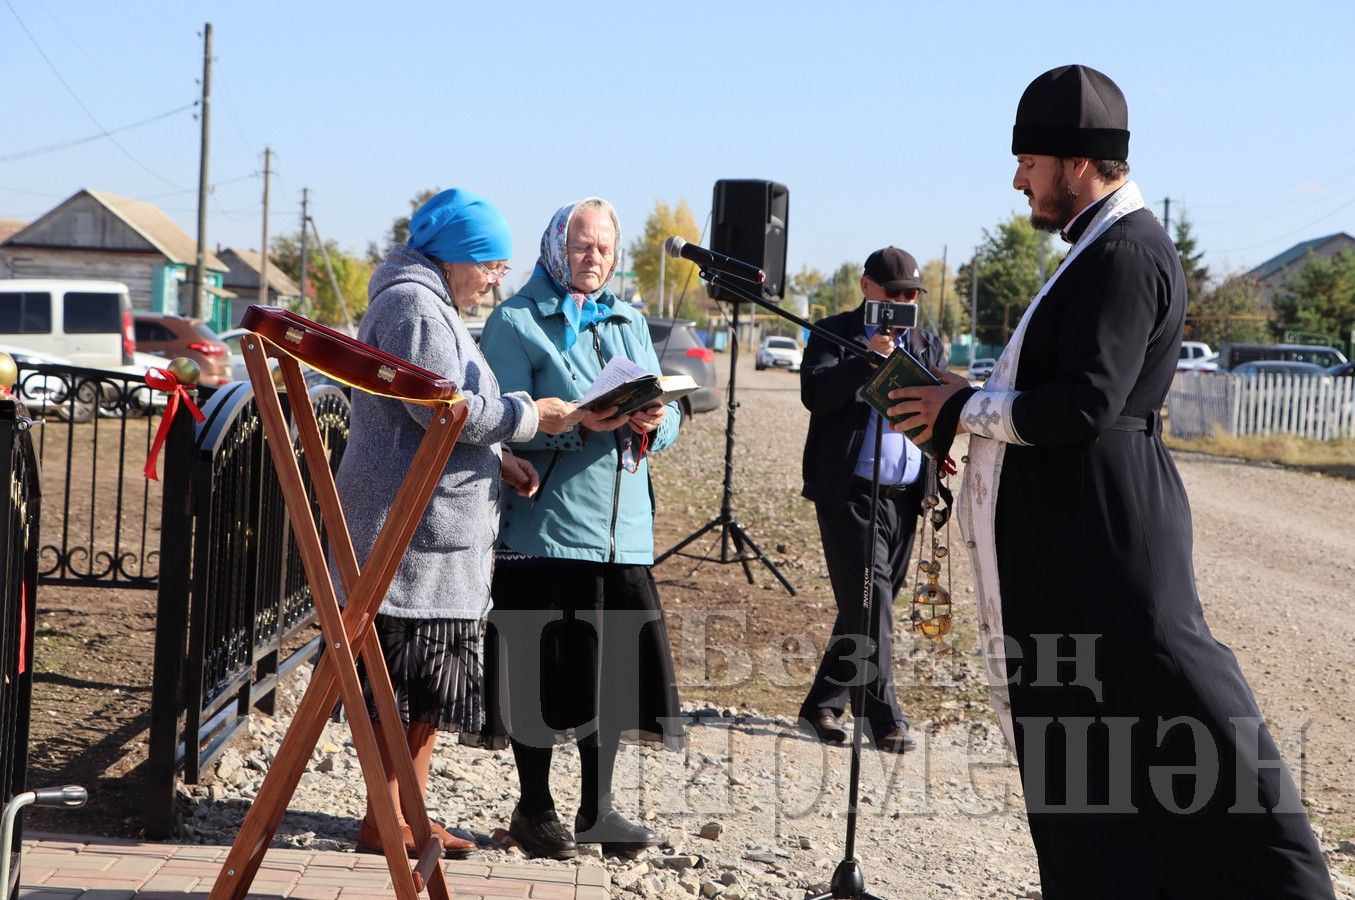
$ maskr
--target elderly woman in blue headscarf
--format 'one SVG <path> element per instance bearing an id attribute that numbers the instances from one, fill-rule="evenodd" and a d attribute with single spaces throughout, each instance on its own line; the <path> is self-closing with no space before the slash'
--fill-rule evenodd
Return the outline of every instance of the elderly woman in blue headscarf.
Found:
<path id="1" fill-rule="evenodd" d="M 613 806 L 612 775 L 621 737 L 679 747 L 683 742 L 674 670 L 658 594 L 650 569 L 653 559 L 653 506 L 646 452 L 661 452 L 677 440 L 680 416 L 677 403 L 616 415 L 616 408 L 583 413 L 577 426 L 557 435 L 542 434 L 514 443 L 514 450 L 541 472 L 539 490 L 530 498 L 514 497 L 505 502 L 493 592 L 495 606 L 486 640 L 486 702 L 490 740 L 510 738 L 522 790 L 508 827 L 510 835 L 532 855 L 566 858 L 577 854 L 577 843 L 600 843 L 607 852 L 634 850 L 659 843 L 658 834 L 625 818 Z M 559 209 L 542 236 L 539 261 L 530 282 L 489 316 L 482 334 L 482 348 L 504 389 L 580 400 L 608 361 L 620 355 L 657 375 L 660 369 L 644 317 L 608 289 L 620 238 L 617 217 L 608 201 L 593 197 Z M 581 758 L 581 802 L 572 831 L 558 818 L 548 782 L 554 743 L 569 738 L 576 740 Z"/>
<path id="2" fill-rule="evenodd" d="M 441 375 L 457 384 L 469 410 L 463 430 L 375 621 L 420 788 L 424 792 L 438 731 L 477 732 L 482 728 L 482 620 L 489 608 L 493 552 L 498 527 L 502 482 L 526 498 L 537 489 L 537 473 L 530 464 L 503 449 L 503 441 L 528 441 L 540 434 L 558 434 L 573 428 L 580 418 L 574 404 L 555 397 L 534 400 L 526 391 L 503 391 L 462 320 L 462 313 L 478 305 L 507 272 L 512 243 L 505 218 L 486 200 L 464 189 L 451 189 L 430 198 L 411 218 L 409 244 L 392 247 L 369 281 L 369 305 L 357 336 L 364 342 Z M 359 564 L 366 560 L 432 417 L 431 408 L 355 391 L 352 402 L 351 432 L 336 478 Z M 381 851 L 370 804 L 356 838 L 360 850 Z M 463 856 L 476 846 L 433 823 L 448 856 Z M 390 762 L 380 743 L 395 809 L 401 806 Z M 408 823 L 402 823 L 407 850 L 417 857 Z M 362 673 L 371 717 L 376 718 L 365 671 Z"/>

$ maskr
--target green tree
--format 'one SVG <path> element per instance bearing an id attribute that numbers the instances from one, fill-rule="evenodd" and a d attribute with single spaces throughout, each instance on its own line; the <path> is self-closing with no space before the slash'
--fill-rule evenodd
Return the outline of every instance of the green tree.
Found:
<path id="1" fill-rule="evenodd" d="M 355 323 L 365 311 L 368 303 L 367 288 L 374 266 L 368 258 L 343 251 L 334 240 L 326 240 L 325 248 L 343 299 L 342 305 L 336 296 L 320 249 L 312 241 L 308 249 L 307 268 L 308 274 L 307 297 L 302 300 L 302 313 L 323 323 L 334 325 L 345 325 L 344 305 Z M 300 285 L 301 277 L 299 232 L 277 235 L 273 240 L 270 258 L 285 273 Z"/>
<path id="2" fill-rule="evenodd" d="M 679 236 L 693 244 L 699 243 L 700 231 L 684 198 L 674 208 L 660 198 L 647 219 L 641 232 L 629 247 L 629 265 L 635 273 L 638 288 L 653 314 L 658 315 L 660 263 L 664 244 L 670 236 Z M 668 258 L 663 261 L 665 303 L 676 309 L 676 318 L 704 319 L 706 294 L 697 275 L 697 266 L 683 259 Z"/>
<path id="3" fill-rule="evenodd" d="M 1189 217 L 1183 211 L 1177 219 L 1175 244 L 1185 276 L 1188 304 L 1188 316 L 1193 317 L 1201 315 L 1199 308 L 1209 292 L 1209 269 L 1201 263 L 1205 252 L 1198 247 Z"/>
<path id="4" fill-rule="evenodd" d="M 1355 327 L 1355 251 L 1347 250 L 1334 256 L 1319 258 L 1310 252 L 1302 269 L 1286 283 L 1284 289 L 1274 300 L 1275 321 L 1274 329 L 1277 336 L 1282 336 L 1285 331 L 1295 330 L 1326 336 L 1333 340 L 1344 340 Z"/>
<path id="5" fill-rule="evenodd" d="M 951 341 L 958 334 L 968 332 L 969 315 L 967 285 L 957 285 L 957 273 L 939 259 L 932 259 L 922 265 L 922 279 L 926 292 L 919 300 L 919 322 L 932 331 L 941 334 L 943 325 L 946 339 Z M 944 315 L 941 309 L 944 293 Z"/>
<path id="6" fill-rule="evenodd" d="M 977 263 L 978 275 L 976 338 L 983 343 L 1005 345 L 1022 314 L 1048 277 L 1056 268 L 1062 257 L 1053 247 L 1051 236 L 1034 228 L 1026 217 L 1014 214 L 1009 220 L 998 224 L 994 231 L 984 230 L 982 242 L 975 257 L 961 265 L 956 278 L 964 286 L 964 297 L 968 297 L 972 269 Z"/>
<path id="7" fill-rule="evenodd" d="M 1194 309 L 1187 322 L 1187 338 L 1205 342 L 1216 348 L 1224 342 L 1267 342 L 1268 329 L 1262 296 L 1254 280 L 1241 275 L 1230 275 L 1205 292 L 1194 305 Z"/>
<path id="8" fill-rule="evenodd" d="M 412 214 L 428 200 L 443 190 L 436 186 L 419 191 L 409 202 L 410 214 L 395 218 L 385 238 L 385 246 L 380 246 L 375 242 L 369 242 L 366 251 L 366 260 L 374 266 L 380 264 L 391 246 L 407 243 L 409 236 L 409 224 Z"/>
<path id="9" fill-rule="evenodd" d="M 807 294 L 811 306 L 816 304 L 826 309 L 826 316 L 856 308 L 862 301 L 860 282 L 863 273 L 862 264 L 854 262 L 843 262 L 831 273 L 823 277 L 812 293 Z"/>

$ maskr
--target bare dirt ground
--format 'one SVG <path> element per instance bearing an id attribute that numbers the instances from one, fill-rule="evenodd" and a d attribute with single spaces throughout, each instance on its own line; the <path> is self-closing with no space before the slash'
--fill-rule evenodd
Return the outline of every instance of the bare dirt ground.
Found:
<path id="1" fill-rule="evenodd" d="M 1351 705 L 1355 619 L 1355 531 L 1350 528 L 1355 482 L 1216 458 L 1184 455 L 1177 457 L 1194 512 L 1196 572 L 1199 588 L 1214 634 L 1234 649 L 1297 776 L 1307 805 L 1328 849 L 1355 838 L 1355 708 Z M 740 359 L 734 514 L 798 590 L 793 598 L 755 561 L 751 585 L 739 565 L 677 557 L 656 568 L 679 667 L 684 705 L 744 713 L 751 734 L 794 716 L 835 614 L 810 505 L 800 497 L 800 455 L 807 416 L 798 401 L 798 377 L 783 371 L 754 372 L 749 352 Z M 154 597 L 150 592 L 43 589 L 38 597 L 30 785 L 75 781 L 92 787 L 91 805 L 81 811 L 31 814 L 27 828 L 131 836 L 139 830 L 138 799 L 148 717 Z M 959 653 L 942 659 L 901 632 L 896 661 L 902 706 L 933 741 L 928 770 L 913 773 L 925 787 L 928 778 L 966 779 L 966 734 L 986 731 L 994 722 L 976 675 L 972 581 L 963 554 L 956 554 L 953 572 Z M 673 451 L 656 456 L 653 466 L 659 505 L 656 548 L 665 549 L 719 513 L 725 419 L 723 410 L 694 418 Z M 966 848 L 966 828 L 945 829 L 953 842 L 927 885 L 983 869 L 992 853 L 1008 854 L 1012 871 L 1029 871 L 1033 859 L 1017 806 Z M 889 854 L 897 842 L 898 807 L 862 839 L 869 854 Z M 752 800 L 734 804 L 728 815 L 783 819 L 794 803 L 759 805 L 755 782 Z M 866 769 L 868 787 L 888 803 L 889 767 L 875 760 Z M 992 790 L 1020 790 L 1011 771 L 999 765 L 980 778 Z M 1333 853 L 1332 867 L 1355 879 L 1355 855 Z M 727 742 L 723 754 L 767 752 L 740 739 Z M 689 549 L 718 558 L 718 540 L 708 535 Z M 816 837 L 814 855 L 832 857 L 831 840 Z M 941 893 L 991 897 L 1011 894 L 974 893 L 961 886 Z M 903 596 L 896 618 L 905 629 L 908 596 Z M 896 887 L 919 896 L 916 883 L 903 879 Z M 834 817 L 823 834 L 842 829 Z M 840 777 L 819 780 L 834 790 Z"/>

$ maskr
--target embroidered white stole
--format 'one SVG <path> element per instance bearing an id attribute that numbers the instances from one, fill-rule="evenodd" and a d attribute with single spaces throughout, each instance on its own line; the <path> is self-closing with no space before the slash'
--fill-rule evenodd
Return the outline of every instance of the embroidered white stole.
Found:
<path id="1" fill-rule="evenodd" d="M 1025 332 L 1043 297 L 1076 257 L 1118 219 L 1144 206 L 1140 191 L 1132 181 L 1127 183 L 1098 211 L 1084 233 L 1027 308 L 983 389 L 966 403 L 966 413 L 973 407 L 980 410 L 978 428 L 971 427 L 967 462 L 963 478 L 959 503 L 959 525 L 969 551 L 975 578 L 980 626 L 979 637 L 988 671 L 990 697 L 1009 747 L 1016 748 L 1007 683 L 1007 671 L 995 534 L 997 496 L 1006 444 L 1021 442 L 1010 420 L 1012 402 L 1018 393 L 1014 385 Z"/>

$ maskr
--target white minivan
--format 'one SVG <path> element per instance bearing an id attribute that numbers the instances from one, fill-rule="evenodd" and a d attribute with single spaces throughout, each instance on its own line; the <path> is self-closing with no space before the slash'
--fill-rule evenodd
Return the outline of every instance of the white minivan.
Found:
<path id="1" fill-rule="evenodd" d="M 136 348 L 128 287 L 121 282 L 54 279 L 0 279 L 0 342 L 66 358 L 78 366 L 106 369 L 117 369 L 133 363 Z"/>

